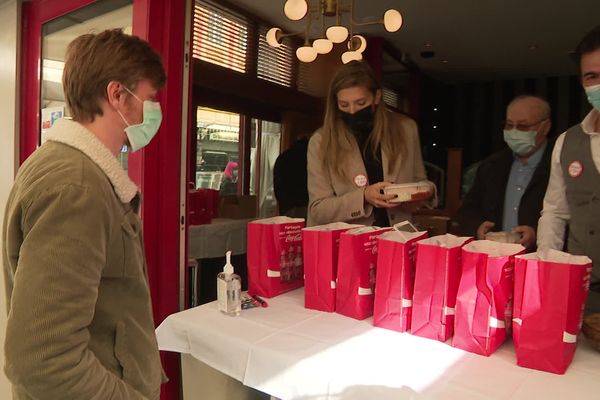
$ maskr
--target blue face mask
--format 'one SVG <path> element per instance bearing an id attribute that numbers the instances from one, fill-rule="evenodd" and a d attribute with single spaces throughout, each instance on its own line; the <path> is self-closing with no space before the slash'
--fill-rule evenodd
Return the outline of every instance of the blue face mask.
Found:
<path id="1" fill-rule="evenodd" d="M 595 85 L 587 87 L 585 87 L 585 91 L 587 95 L 587 98 L 589 102 L 596 110 L 600 112 L 600 83 L 599 85 Z"/>
<path id="2" fill-rule="evenodd" d="M 134 94 L 129 89 L 125 88 L 129 93 L 139 101 L 143 103 L 143 119 L 142 123 L 131 126 L 121 113 L 120 111 L 117 111 L 127 126 L 125 130 L 132 152 L 135 152 L 144 147 L 148 144 L 156 134 L 162 121 L 162 113 L 160 103 L 148 100 L 143 101 Z"/>
<path id="3" fill-rule="evenodd" d="M 529 153 L 535 148 L 536 144 L 536 139 L 537 131 L 520 131 L 516 129 L 512 129 L 510 130 L 504 130 L 504 140 L 514 153 L 521 156 Z"/>

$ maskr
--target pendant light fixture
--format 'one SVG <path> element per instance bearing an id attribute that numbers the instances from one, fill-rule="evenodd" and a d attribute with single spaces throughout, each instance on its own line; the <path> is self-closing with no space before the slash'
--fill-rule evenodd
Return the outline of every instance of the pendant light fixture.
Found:
<path id="1" fill-rule="evenodd" d="M 348 4 L 343 4 L 344 0 L 286 0 L 284 6 L 284 14 L 291 20 L 296 21 L 305 20 L 305 27 L 302 31 L 295 33 L 285 33 L 278 27 L 271 28 L 266 35 L 266 42 L 273 47 L 281 47 L 283 37 L 304 35 L 304 45 L 297 49 L 296 56 L 301 62 L 313 62 L 319 54 L 328 54 L 333 48 L 334 44 L 346 42 L 348 50 L 342 54 L 341 60 L 345 63 L 355 60 L 361 60 L 367 45 L 366 39 L 362 36 L 353 34 L 354 27 L 382 24 L 388 32 L 396 32 L 401 28 L 403 20 L 400 12 L 394 9 L 390 9 L 385 12 L 381 20 L 369 22 L 356 22 L 354 16 L 354 0 L 350 0 Z M 311 42 L 311 28 L 313 20 L 321 19 L 321 34 Z M 349 23 L 346 27 L 342 22 L 342 17 L 344 13 L 349 13 Z M 335 17 L 335 23 L 325 28 L 325 19 Z"/>

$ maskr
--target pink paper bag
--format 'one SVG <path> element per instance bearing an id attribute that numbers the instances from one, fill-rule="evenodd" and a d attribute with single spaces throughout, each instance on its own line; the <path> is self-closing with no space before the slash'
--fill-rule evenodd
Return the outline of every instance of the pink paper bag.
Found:
<path id="1" fill-rule="evenodd" d="M 303 286 L 303 272 L 302 229 L 305 225 L 304 218 L 292 218 L 280 216 L 248 222 L 247 253 L 248 281 L 248 292 L 253 295 L 263 296 L 269 298 L 299 287 Z"/>
<path id="2" fill-rule="evenodd" d="M 577 337 L 581 328 L 584 307 L 587 297 L 592 266 L 590 258 L 583 256 L 575 256 L 555 250 L 547 250 L 516 257 L 515 266 L 514 306 L 513 315 L 513 338 L 518 365 L 529 368 L 560 374 L 564 374 L 573 359 L 577 344 Z"/>
<path id="3" fill-rule="evenodd" d="M 336 312 L 346 316 L 361 320 L 371 316 L 373 312 L 373 294 L 375 282 L 375 270 L 377 259 L 377 236 L 391 229 L 371 226 L 348 230 L 341 234 L 338 262 L 336 301 Z"/>
<path id="4" fill-rule="evenodd" d="M 340 235 L 350 229 L 363 226 L 361 225 L 337 222 L 324 225 L 310 227 L 302 229 L 303 239 L 304 280 L 305 292 L 305 308 L 331 312 L 335 311 L 337 267 Z"/>
<path id="5" fill-rule="evenodd" d="M 374 312 L 373 325 L 401 332 L 409 331 L 411 322 L 416 242 L 427 237 L 427 232 L 400 232 L 394 230 L 383 234 L 378 237 L 378 250 L 376 282 L 376 288 L 374 300 Z"/>
<path id="6" fill-rule="evenodd" d="M 469 242 L 462 249 L 462 272 L 457 294 L 455 313 L 454 335 L 452 341 L 452 346 L 481 355 L 489 356 L 503 343 L 510 332 L 512 316 L 512 307 L 514 268 L 514 257 L 524 252 L 525 248 L 518 244 L 501 243 L 485 240 Z"/>
<path id="7" fill-rule="evenodd" d="M 412 316 L 411 321 L 411 334 L 445 342 L 452 336 L 454 325 L 454 310 L 460 275 L 461 249 L 463 245 L 470 241 L 472 237 L 458 237 L 447 233 L 418 241 L 417 246 Z"/>

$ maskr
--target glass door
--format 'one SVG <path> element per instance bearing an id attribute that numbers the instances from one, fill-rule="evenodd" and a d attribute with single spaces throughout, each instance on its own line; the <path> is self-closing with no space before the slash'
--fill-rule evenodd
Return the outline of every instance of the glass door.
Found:
<path id="1" fill-rule="evenodd" d="M 274 194 L 273 177 L 273 170 L 275 162 L 280 153 L 281 143 L 281 124 L 275 122 L 265 121 L 253 118 L 251 125 L 252 129 L 251 138 L 251 156 L 250 179 L 250 195 L 257 195 L 258 207 L 258 217 L 263 218 L 274 216 L 278 214 L 277 202 Z"/>
<path id="2" fill-rule="evenodd" d="M 130 176 L 143 194 L 144 200 L 141 210 L 149 280 L 155 324 L 159 324 L 169 315 L 180 309 L 180 301 L 185 297 L 184 275 L 179 273 L 185 270 L 185 192 L 188 178 L 185 166 L 187 150 L 190 82 L 191 32 L 193 1 L 135 0 L 31 0 L 22 2 L 22 23 L 21 40 L 23 44 L 20 71 L 20 89 L 19 161 L 21 165 L 44 139 L 42 130 L 51 126 L 61 115 L 68 117 L 62 92 L 61 78 L 65 47 L 76 35 L 111 28 L 120 28 L 145 40 L 161 55 L 168 78 L 165 86 L 158 95 L 163 114 L 163 120 L 159 132 L 148 146 L 135 153 L 121 155 L 121 163 L 127 167 Z M 179 399 L 179 357 L 171 353 L 162 353 L 163 366 L 171 381 L 161 387 L 161 399 Z"/>
<path id="3" fill-rule="evenodd" d="M 24 17 L 23 42 L 27 44 L 24 50 L 21 93 L 22 105 L 20 152 L 21 163 L 38 147 L 44 142 L 46 132 L 58 118 L 68 117 L 62 87 L 62 73 L 66 48 L 70 41 L 81 34 L 113 28 L 123 28 L 127 33 L 132 33 L 133 9 L 133 0 L 114 0 L 102 1 L 80 0 L 53 1 L 36 1 L 26 2 L 23 7 Z M 128 162 L 126 158 L 122 156 L 124 165 Z"/>
<path id="4" fill-rule="evenodd" d="M 71 41 L 80 35 L 91 32 L 97 32 L 107 29 L 118 28 L 123 29 L 125 33 L 132 34 L 132 0 L 119 0 L 115 1 L 97 2 L 42 24 L 42 43 L 40 97 L 40 121 L 38 146 L 44 143 L 46 131 L 60 118 L 70 118 L 69 112 L 66 106 L 62 84 L 62 77 L 66 48 Z M 127 169 L 128 152 L 125 145 L 119 157 L 122 166 Z"/>
<path id="5" fill-rule="evenodd" d="M 240 165 L 239 153 L 240 139 L 240 114 L 226 112 L 204 107 L 197 107 L 196 156 L 195 188 L 208 188 L 218 190 L 220 196 L 239 193 L 238 184 Z"/>

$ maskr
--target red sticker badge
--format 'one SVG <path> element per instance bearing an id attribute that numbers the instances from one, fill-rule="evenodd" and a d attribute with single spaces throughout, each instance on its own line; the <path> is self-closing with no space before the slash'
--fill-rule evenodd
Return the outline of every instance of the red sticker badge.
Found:
<path id="1" fill-rule="evenodd" d="M 574 178 L 578 177 L 582 174 L 583 170 L 583 166 L 581 162 L 579 161 L 574 161 L 569 164 L 568 171 L 569 175 Z"/>
<path id="2" fill-rule="evenodd" d="M 357 187 L 363 187 L 367 185 L 367 177 L 363 174 L 359 174 L 355 176 L 353 180 L 354 182 Z"/>

